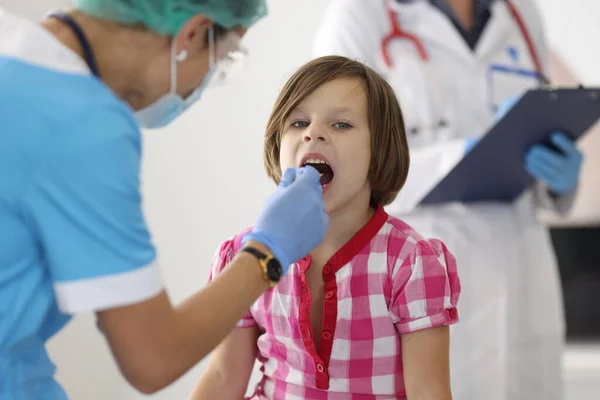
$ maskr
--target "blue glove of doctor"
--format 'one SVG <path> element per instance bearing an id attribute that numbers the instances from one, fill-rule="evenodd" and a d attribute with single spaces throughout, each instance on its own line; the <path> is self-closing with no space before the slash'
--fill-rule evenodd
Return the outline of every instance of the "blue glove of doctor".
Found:
<path id="1" fill-rule="evenodd" d="M 519 96 L 514 96 L 507 99 L 501 103 L 496 111 L 495 116 L 495 122 L 497 122 L 508 113 L 513 106 L 519 101 L 522 96 L 518 95 Z"/>
<path id="2" fill-rule="evenodd" d="M 329 218 L 325 212 L 325 208 L 320 181 L 320 175 L 317 170 L 311 167 L 296 169 L 290 168 L 284 171 L 279 185 L 274 194 L 267 201 L 251 231 L 242 238 L 242 245 L 251 240 L 259 242 L 268 247 L 281 264 L 284 275 L 288 271 L 289 265 L 301 259 L 321 243 L 327 229 Z"/>
<path id="3" fill-rule="evenodd" d="M 500 104 L 494 116 L 494 122 L 496 123 L 520 100 L 521 96 L 519 94 L 518 96 L 514 96 L 507 99 Z M 468 154 L 477 143 L 481 139 L 477 137 L 470 137 L 465 140 L 464 155 Z"/>
<path id="4" fill-rule="evenodd" d="M 470 152 L 480 139 L 481 138 L 472 137 L 470 137 L 465 139 L 465 144 L 464 155 L 465 155 Z"/>
<path id="5" fill-rule="evenodd" d="M 561 150 L 562 154 L 543 145 L 534 145 L 527 153 L 525 159 L 525 166 L 527 171 L 535 178 L 545 183 L 552 192 L 559 195 L 572 193 L 577 185 L 581 169 L 583 155 L 576 147 L 573 141 L 563 133 L 556 132 L 551 135 L 551 143 Z"/>
<path id="6" fill-rule="evenodd" d="M 563 154 L 557 152 L 543 145 L 536 145 L 531 148 L 526 155 L 525 160 L 525 166 L 528 172 L 535 178 L 543 182 L 548 186 L 550 190 L 556 194 L 567 194 L 572 192 L 576 188 L 580 173 L 583 157 L 582 153 L 578 150 L 572 140 L 567 137 L 564 133 L 556 132 L 551 135 L 551 141 Z M 500 105 L 496 113 L 496 122 L 500 119 L 520 100 L 521 95 L 509 98 Z"/>

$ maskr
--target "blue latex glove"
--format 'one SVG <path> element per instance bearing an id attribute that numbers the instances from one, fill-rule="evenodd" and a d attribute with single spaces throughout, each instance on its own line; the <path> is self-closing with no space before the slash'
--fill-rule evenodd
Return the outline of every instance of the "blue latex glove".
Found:
<path id="1" fill-rule="evenodd" d="M 496 123 L 503 118 L 506 113 L 520 100 L 521 96 L 514 96 L 509 98 L 500 104 L 494 116 L 494 123 Z M 472 149 L 476 145 L 480 139 L 479 137 L 468 137 L 465 142 L 465 146 L 464 155 L 468 154 Z"/>
<path id="2" fill-rule="evenodd" d="M 551 142 L 565 154 L 561 154 L 543 145 L 534 145 L 527 153 L 525 159 L 525 168 L 532 176 L 546 184 L 550 190 L 556 194 L 568 194 L 574 191 L 577 185 L 581 169 L 583 155 L 576 147 L 573 141 L 563 133 L 556 132 L 551 135 Z"/>
<path id="3" fill-rule="evenodd" d="M 522 95 L 517 95 L 519 96 L 514 96 L 507 99 L 501 103 L 496 111 L 495 116 L 495 122 L 497 122 L 504 117 L 517 102 L 521 99 Z"/>
<path id="4" fill-rule="evenodd" d="M 303 258 L 321 242 L 327 229 L 329 218 L 325 211 L 319 172 L 311 166 L 298 169 L 290 168 L 284 171 L 279 185 L 275 192 L 266 203 L 251 231 L 242 237 L 242 245 L 251 240 L 259 242 L 268 247 L 281 264 L 284 274 L 288 272 L 289 265 Z"/>
<path id="5" fill-rule="evenodd" d="M 471 151 L 473 147 L 477 144 L 480 139 L 481 138 L 470 137 L 465 139 L 465 148 L 464 153 L 465 155 Z"/>
<path id="6" fill-rule="evenodd" d="M 500 104 L 494 116 L 494 122 L 497 122 L 520 100 L 521 96 L 514 96 L 509 98 Z M 468 137 L 465 142 L 465 146 L 464 155 L 468 154 L 472 149 L 476 145 L 480 139 L 479 137 Z"/>

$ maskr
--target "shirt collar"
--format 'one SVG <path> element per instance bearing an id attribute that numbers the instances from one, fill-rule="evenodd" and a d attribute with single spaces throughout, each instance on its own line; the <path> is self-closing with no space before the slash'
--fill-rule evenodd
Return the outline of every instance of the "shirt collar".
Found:
<path id="1" fill-rule="evenodd" d="M 476 0 L 476 21 L 482 18 L 485 13 L 490 10 L 491 6 L 496 0 Z M 446 13 L 454 16 L 452 9 L 448 4 L 446 0 L 428 0 L 431 4 L 442 10 Z M 407 2 L 407 0 L 398 0 L 401 2 Z"/>
<path id="2" fill-rule="evenodd" d="M 476 0 L 476 13 L 478 16 L 487 11 L 491 8 L 491 5 L 497 0 Z M 431 4 L 440 8 L 447 9 L 451 10 L 446 0 L 428 0 Z M 420 0 L 396 0 L 397 3 L 406 4 L 414 2 Z"/>

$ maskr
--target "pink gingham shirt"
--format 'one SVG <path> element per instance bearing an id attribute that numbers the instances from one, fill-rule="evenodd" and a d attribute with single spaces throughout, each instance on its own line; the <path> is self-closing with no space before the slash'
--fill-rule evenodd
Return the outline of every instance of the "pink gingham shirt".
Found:
<path id="1" fill-rule="evenodd" d="M 263 377 L 251 399 L 299 400 L 304 399 L 327 400 L 350 399 L 405 399 L 400 335 L 434 327 L 453 324 L 459 320 L 456 305 L 461 291 L 455 259 L 440 240 L 422 238 L 409 226 L 400 220 L 389 216 L 380 206 L 370 221 L 323 266 L 324 292 L 323 319 L 319 352 L 314 346 L 310 317 L 310 292 L 304 275 L 311 263 L 310 256 L 291 266 L 289 272 L 276 287 L 266 292 L 254 303 L 249 312 L 238 324 L 239 328 L 257 327 L 261 333 L 257 343 Z M 211 270 L 210 279 L 218 274 L 233 258 L 239 246 L 241 234 L 222 244 L 216 254 Z"/>

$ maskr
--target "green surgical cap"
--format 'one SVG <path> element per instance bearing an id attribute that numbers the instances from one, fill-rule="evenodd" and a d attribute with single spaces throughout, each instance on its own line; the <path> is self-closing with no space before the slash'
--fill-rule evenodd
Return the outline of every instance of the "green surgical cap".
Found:
<path id="1" fill-rule="evenodd" d="M 206 16 L 222 27 L 229 29 L 240 25 L 248 28 L 267 14 L 266 0 L 72 0 L 74 7 L 78 10 L 95 17 L 125 24 L 131 24 L 142 23 L 148 28 L 160 34 L 175 36 L 186 22 L 192 17 L 199 14 Z"/>

